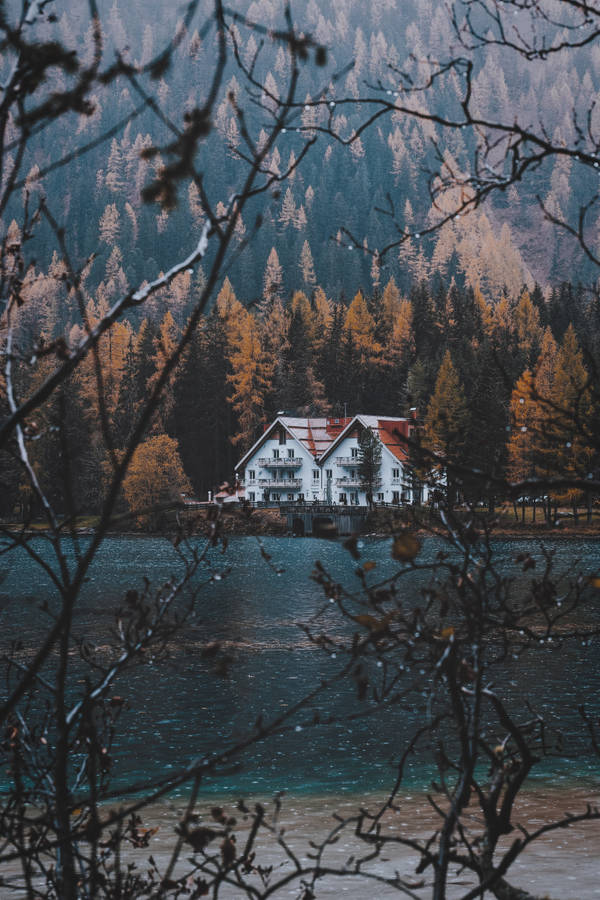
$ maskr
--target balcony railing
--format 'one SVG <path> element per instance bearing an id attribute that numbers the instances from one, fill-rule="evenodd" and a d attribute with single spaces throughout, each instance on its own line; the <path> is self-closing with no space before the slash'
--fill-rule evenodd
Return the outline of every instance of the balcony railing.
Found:
<path id="1" fill-rule="evenodd" d="M 336 485 L 339 487 L 356 487 L 360 488 L 363 484 L 362 480 L 358 477 L 342 477 L 336 479 Z"/>
<path id="2" fill-rule="evenodd" d="M 302 487 L 302 479 L 292 479 L 275 478 L 271 479 L 258 479 L 258 485 L 263 488 L 282 489 L 297 489 Z"/>
<path id="3" fill-rule="evenodd" d="M 259 458 L 258 462 L 261 467 L 266 468 L 297 468 L 302 466 L 302 458 L 290 457 L 286 457 L 274 458 L 269 457 L 265 458 Z"/>
<path id="4" fill-rule="evenodd" d="M 336 457 L 336 461 L 338 465 L 345 466 L 357 466 L 360 461 L 358 457 L 354 457 Z"/>

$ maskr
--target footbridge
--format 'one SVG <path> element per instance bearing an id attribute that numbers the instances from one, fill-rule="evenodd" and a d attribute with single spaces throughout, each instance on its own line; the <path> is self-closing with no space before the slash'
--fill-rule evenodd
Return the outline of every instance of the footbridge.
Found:
<path id="1" fill-rule="evenodd" d="M 368 514 L 368 508 L 364 506 L 352 506 L 338 505 L 293 503 L 281 506 L 281 514 L 287 517 L 287 527 L 290 532 L 299 536 L 332 537 L 360 532 L 363 528 Z"/>

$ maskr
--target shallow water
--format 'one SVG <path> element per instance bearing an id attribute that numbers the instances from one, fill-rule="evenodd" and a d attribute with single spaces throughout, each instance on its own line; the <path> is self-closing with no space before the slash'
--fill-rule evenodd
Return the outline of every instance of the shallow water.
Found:
<path id="1" fill-rule="evenodd" d="M 285 711 L 311 688 L 334 675 L 341 662 L 311 645 L 299 627 L 325 606 L 322 629 L 344 631 L 322 590 L 309 576 L 317 559 L 344 584 L 355 587 L 354 563 L 340 543 L 306 539 L 269 538 L 262 542 L 272 561 L 267 565 L 254 538 L 232 539 L 225 555 L 213 550 L 207 568 L 194 579 L 199 591 L 196 615 L 166 659 L 137 667 L 115 691 L 128 700 L 115 747 L 117 784 L 172 771 L 187 763 L 226 748 L 249 733 L 260 714 L 267 719 Z M 206 782 L 205 791 L 260 792 L 280 790 L 318 794 L 383 790 L 393 778 L 398 757 L 420 714 L 413 701 L 388 708 L 384 713 L 348 721 L 348 716 L 367 709 L 357 701 L 355 688 L 346 682 L 326 690 L 292 721 L 289 731 L 254 747 L 242 764 L 228 765 L 227 775 Z M 508 663 L 500 678 L 511 708 L 519 711 L 526 699 L 566 733 L 566 752 L 540 770 L 539 777 L 570 785 L 575 777 L 594 781 L 599 765 L 589 752 L 577 710 L 583 702 L 590 711 L 599 710 L 600 658 L 596 648 L 570 643 L 558 655 L 552 647 Z M 128 588 L 142 586 L 142 574 L 158 585 L 182 569 L 180 560 L 168 541 L 151 538 L 114 538 L 105 541 L 89 574 L 76 615 L 76 632 L 82 637 L 107 646 L 116 610 Z M 4 645 L 16 638 L 31 648 L 47 627 L 48 617 L 39 610 L 44 600 L 52 611 L 56 599 L 48 578 L 22 554 L 13 557 L 0 589 L 2 638 Z M 588 541 L 554 543 L 556 568 L 569 574 L 597 571 L 600 543 Z M 383 578 L 394 570 L 389 541 L 365 538 L 360 552 L 378 564 L 371 577 Z M 226 677 L 216 677 L 202 650 L 210 641 L 222 641 L 230 658 Z M 427 757 L 410 758 L 406 771 L 407 785 L 428 784 L 435 771 Z M 531 551 L 531 542 L 497 541 L 496 558 L 507 571 L 518 552 Z M 428 574 L 412 572 L 401 589 L 408 604 Z M 431 538 L 425 541 L 418 561 L 432 563 L 443 544 Z M 315 710 L 325 717 L 332 709 L 340 722 L 307 728 Z M 49 560 L 48 548 L 39 540 L 34 546 Z"/>
<path id="2" fill-rule="evenodd" d="M 600 838 L 600 822 L 592 821 L 546 833 L 522 852 L 510 868 L 507 881 L 540 897 L 545 896 L 567 900 L 593 900 L 600 896 L 597 849 Z M 283 797 L 278 824 L 301 864 L 310 864 L 311 843 L 319 843 L 340 821 L 333 814 L 347 820 L 361 808 L 376 812 L 386 798 L 383 794 L 371 793 L 358 797 L 349 794 L 328 796 L 288 795 Z M 523 792 L 519 798 L 514 821 L 530 832 L 568 812 L 574 814 L 583 812 L 588 802 L 599 802 L 598 793 L 574 789 L 537 788 Z M 426 840 L 440 824 L 424 793 L 404 791 L 398 798 L 398 811 L 384 818 L 383 834 Z M 363 869 L 389 878 L 398 873 L 413 889 L 411 896 L 424 899 L 431 896 L 431 870 L 417 874 L 418 855 L 409 848 L 396 844 L 382 850 L 379 858 Z M 347 877 L 331 876 L 318 880 L 318 898 L 346 897 L 350 900 L 362 900 L 366 897 L 388 900 L 405 895 L 390 887 L 353 876 Z M 159 864 L 165 866 L 172 848 L 174 830 L 183 815 L 184 807 L 175 801 L 152 807 L 143 813 L 145 824 L 159 827 L 148 849 Z M 365 845 L 356 840 L 350 824 L 323 856 L 324 866 L 341 867 L 352 855 L 365 854 Z M 292 867 L 274 839 L 260 838 L 257 844 L 257 864 L 274 866 L 274 879 L 286 875 Z M 470 872 L 451 870 L 446 897 L 455 900 L 477 885 Z M 216 798 L 228 815 L 234 815 L 238 822 L 238 846 L 248 828 L 229 795 Z M 290 882 L 276 896 L 299 897 L 298 882 Z M 274 812 L 270 797 L 260 797 L 269 817 Z M 477 817 L 467 821 L 472 838 L 477 832 Z M 197 810 L 210 822 L 209 810 L 200 805 Z M 506 850 L 516 835 L 513 831 L 502 847 Z M 223 897 L 237 900 L 239 893 L 233 892 Z"/>

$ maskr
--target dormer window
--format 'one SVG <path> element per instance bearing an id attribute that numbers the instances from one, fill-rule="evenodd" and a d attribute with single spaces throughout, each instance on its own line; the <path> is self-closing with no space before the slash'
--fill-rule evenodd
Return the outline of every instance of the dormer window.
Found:
<path id="1" fill-rule="evenodd" d="M 282 445 L 286 445 L 287 437 L 287 435 L 284 429 L 280 429 L 279 432 L 279 444 Z"/>
<path id="2" fill-rule="evenodd" d="M 357 459 L 358 457 L 358 448 L 356 447 L 352 447 L 351 450 L 351 458 Z"/>

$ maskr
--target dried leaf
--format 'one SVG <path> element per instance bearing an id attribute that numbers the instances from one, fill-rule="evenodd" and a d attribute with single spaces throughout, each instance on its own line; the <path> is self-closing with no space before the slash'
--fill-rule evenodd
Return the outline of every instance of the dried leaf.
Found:
<path id="1" fill-rule="evenodd" d="M 376 630 L 382 627 L 380 621 L 373 616 L 369 614 L 361 614 L 352 617 L 354 621 L 358 624 L 363 626 L 371 630 Z"/>
<path id="2" fill-rule="evenodd" d="M 392 546 L 391 556 L 396 560 L 405 562 L 413 560 L 418 554 L 421 548 L 421 542 L 413 533 L 406 532 L 395 539 Z"/>

